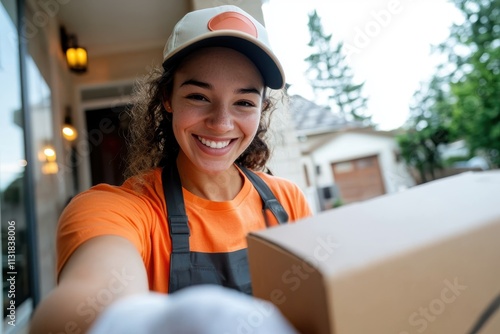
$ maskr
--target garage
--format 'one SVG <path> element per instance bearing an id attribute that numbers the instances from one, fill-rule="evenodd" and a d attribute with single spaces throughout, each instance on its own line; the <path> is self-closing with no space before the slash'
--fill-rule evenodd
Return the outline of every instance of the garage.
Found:
<path id="1" fill-rule="evenodd" d="M 378 156 L 369 156 L 365 157 L 341 162 L 332 163 L 332 167 L 334 180 L 340 192 L 341 197 L 343 204 L 366 200 L 386 193 L 378 160 Z"/>

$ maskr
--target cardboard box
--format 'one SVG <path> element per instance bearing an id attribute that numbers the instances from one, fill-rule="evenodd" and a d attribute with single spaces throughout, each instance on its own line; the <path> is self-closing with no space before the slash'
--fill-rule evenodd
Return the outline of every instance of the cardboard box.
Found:
<path id="1" fill-rule="evenodd" d="M 253 233 L 248 236 L 249 262 L 255 296 L 273 302 L 301 333 L 336 334 L 378 333 L 385 334 L 437 333 L 444 334 L 468 333 L 481 315 L 500 293 L 500 171 L 467 173 L 428 183 L 397 194 L 382 196 L 371 200 L 334 209 L 296 223 L 277 227 Z M 496 310 L 478 333 L 500 333 L 500 310 Z"/>

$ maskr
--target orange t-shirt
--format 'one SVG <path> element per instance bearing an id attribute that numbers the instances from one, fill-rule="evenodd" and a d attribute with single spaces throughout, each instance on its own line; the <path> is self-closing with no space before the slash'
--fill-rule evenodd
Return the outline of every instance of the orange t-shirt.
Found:
<path id="1" fill-rule="evenodd" d="M 161 179 L 161 169 L 157 168 L 145 176 L 142 183 L 135 177 L 130 178 L 121 186 L 115 186 L 100 184 L 78 195 L 70 202 L 61 215 L 57 235 L 57 270 L 59 274 L 72 253 L 84 242 L 96 236 L 113 235 L 124 237 L 134 244 L 142 257 L 147 271 L 150 291 L 168 292 L 171 244 L 166 212 L 166 206 Z M 243 187 L 237 196 L 231 201 L 219 202 L 210 201 L 196 196 L 183 188 L 183 195 L 191 233 L 189 239 L 191 251 L 204 252 L 231 252 L 246 248 L 246 236 L 249 232 L 266 228 L 262 207 L 262 200 L 250 181 L 245 176 Z M 263 173 L 257 172 L 270 188 L 289 215 L 289 223 L 312 214 L 301 190 L 290 181 Z M 278 224 L 273 218 L 270 225 Z"/>

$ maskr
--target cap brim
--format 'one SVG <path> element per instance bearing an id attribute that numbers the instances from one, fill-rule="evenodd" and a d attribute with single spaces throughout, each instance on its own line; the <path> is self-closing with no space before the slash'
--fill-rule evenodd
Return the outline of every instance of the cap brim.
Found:
<path id="1" fill-rule="evenodd" d="M 226 47 L 231 48 L 245 55 L 254 63 L 261 73 L 265 82 L 265 85 L 272 89 L 279 89 L 283 88 L 285 83 L 284 78 L 284 72 L 277 58 L 270 52 L 266 46 L 245 33 L 229 30 L 219 30 L 221 31 L 212 32 L 202 35 L 186 44 L 180 46 L 164 59 L 163 68 L 169 68 L 177 63 L 190 53 L 200 48 L 207 47 Z"/>

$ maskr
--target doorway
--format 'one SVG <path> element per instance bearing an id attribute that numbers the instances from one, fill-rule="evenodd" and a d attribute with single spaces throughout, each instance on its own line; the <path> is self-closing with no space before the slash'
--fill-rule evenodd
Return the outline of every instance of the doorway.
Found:
<path id="1" fill-rule="evenodd" d="M 91 181 L 92 185 L 103 183 L 114 185 L 121 185 L 124 180 L 124 173 L 126 166 L 127 149 L 126 140 L 128 133 L 129 117 L 126 111 L 131 105 L 123 105 L 111 108 L 95 109 L 89 109 L 85 111 L 87 127 L 90 163 L 91 169 Z"/>

